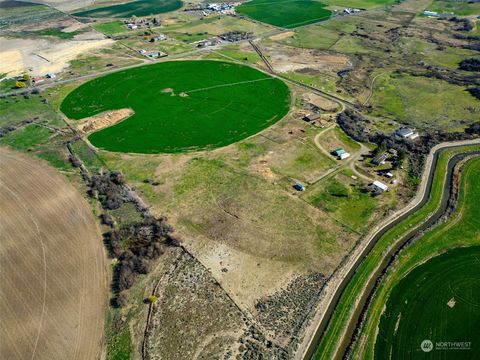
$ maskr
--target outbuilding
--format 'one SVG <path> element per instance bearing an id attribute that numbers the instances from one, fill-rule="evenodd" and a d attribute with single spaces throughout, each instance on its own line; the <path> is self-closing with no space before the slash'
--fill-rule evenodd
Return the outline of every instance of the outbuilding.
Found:
<path id="1" fill-rule="evenodd" d="M 350 155 L 348 152 L 345 152 L 340 155 L 338 157 L 339 160 L 343 160 L 351 156 Z"/>
<path id="2" fill-rule="evenodd" d="M 405 128 L 400 128 L 395 131 L 395 137 L 398 139 L 408 139 L 412 140 L 418 137 L 419 136 L 417 132 L 414 131 L 416 130 L 408 127 L 403 127 Z"/>
<path id="3" fill-rule="evenodd" d="M 39 84 L 45 81 L 45 78 L 41 76 L 37 76 L 39 77 L 33 77 L 32 79 L 33 83 L 38 84 Z"/>
<path id="4" fill-rule="evenodd" d="M 311 122 L 319 119 L 320 118 L 320 114 L 316 113 L 312 113 L 314 114 L 309 114 L 304 117 L 303 120 L 307 122 Z"/>
<path id="5" fill-rule="evenodd" d="M 373 189 L 381 192 L 385 192 L 388 191 L 388 186 L 379 181 L 375 180 L 372 184 Z"/>

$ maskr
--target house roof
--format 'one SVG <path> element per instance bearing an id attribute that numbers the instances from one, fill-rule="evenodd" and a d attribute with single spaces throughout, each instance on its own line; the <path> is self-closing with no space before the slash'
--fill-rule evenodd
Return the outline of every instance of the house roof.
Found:
<path id="1" fill-rule="evenodd" d="M 396 133 L 401 136 L 407 136 L 413 134 L 413 130 L 410 128 L 401 128 L 396 130 Z"/>
<path id="2" fill-rule="evenodd" d="M 338 148 L 333 151 L 337 156 L 339 156 L 343 154 L 347 152 L 342 148 Z"/>
<path id="3" fill-rule="evenodd" d="M 388 190 L 388 186 L 379 181 L 375 180 L 373 183 L 373 187 L 374 186 L 384 191 L 387 191 Z"/>
<path id="4" fill-rule="evenodd" d="M 315 113 L 313 114 L 309 114 L 306 116 L 304 117 L 310 120 L 315 120 L 319 118 L 320 118 L 320 114 Z"/>

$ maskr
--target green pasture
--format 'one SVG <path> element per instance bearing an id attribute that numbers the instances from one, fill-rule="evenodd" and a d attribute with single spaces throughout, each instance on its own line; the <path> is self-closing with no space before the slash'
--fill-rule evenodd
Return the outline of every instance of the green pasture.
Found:
<path id="1" fill-rule="evenodd" d="M 321 0 L 325 3 L 329 5 L 341 7 L 345 7 L 365 9 L 369 9 L 397 2 L 400 2 L 397 0 Z"/>
<path id="2" fill-rule="evenodd" d="M 52 133 L 49 129 L 32 124 L 20 128 L 15 131 L 9 133 L 0 139 L 0 144 L 4 145 L 8 145 L 14 148 L 22 150 L 28 150 L 46 142 L 50 137 Z"/>
<path id="3" fill-rule="evenodd" d="M 314 26 L 304 27 L 296 30 L 294 35 L 286 39 L 279 40 L 279 42 L 292 46 L 302 48 L 306 48 L 326 50 L 336 43 L 340 37 L 339 33 L 336 31 L 328 29 L 322 26 L 316 25 L 312 25 Z"/>
<path id="4" fill-rule="evenodd" d="M 134 16 L 147 16 L 155 14 L 164 13 L 176 10 L 182 7 L 182 3 L 181 0 L 138 0 L 136 1 L 128 2 L 109 6 L 97 7 L 73 13 L 72 15 L 80 17 L 101 18 L 124 18 Z"/>
<path id="5" fill-rule="evenodd" d="M 307 25 L 313 23 L 328 19 L 333 12 L 325 8 L 325 4 L 321 2 L 313 0 L 279 0 L 275 1 L 267 0 L 253 0 L 236 7 L 238 13 L 251 17 L 252 19 L 276 26 L 286 28 L 292 28 L 303 25 Z"/>
<path id="6" fill-rule="evenodd" d="M 341 174 L 329 178 L 316 184 L 308 190 L 309 192 L 307 200 L 315 206 L 325 211 L 343 224 L 359 232 L 363 232 L 370 223 L 374 211 L 378 209 L 378 200 L 370 195 L 361 184 L 353 181 L 345 176 Z"/>
<path id="7" fill-rule="evenodd" d="M 70 93 L 61 104 L 61 111 L 71 119 L 80 119 L 111 110 L 126 108 L 132 108 L 136 114 L 115 125 L 89 135 L 90 142 L 97 147 L 116 152 L 147 153 L 175 153 L 187 151 L 211 149 L 228 145 L 252 135 L 279 121 L 289 110 L 290 100 L 289 89 L 284 83 L 252 68 L 236 64 L 217 61 L 179 61 L 162 63 L 125 70 L 104 76 L 85 83 Z"/>
<path id="8" fill-rule="evenodd" d="M 428 339 L 434 343 L 448 341 L 467 342 L 475 342 L 478 338 L 478 325 L 480 321 L 480 246 L 455 249 L 434 258 L 416 268 L 398 283 L 393 290 L 386 305 L 386 309 L 381 319 L 376 345 L 375 354 L 375 359 L 383 359 L 385 354 L 391 354 L 391 359 L 404 359 L 408 354 L 410 359 L 425 359 L 425 354 L 420 345 L 424 339 Z M 448 350 L 452 357 L 456 359 L 472 359 L 476 356 L 480 356 L 480 349 L 476 346 L 469 350 Z M 441 354 L 442 350 L 437 349 L 434 344 L 432 356 Z M 454 298 L 455 304 L 452 308 L 447 303 Z"/>
<path id="9" fill-rule="evenodd" d="M 462 1 L 434 0 L 428 10 L 435 11 L 441 13 L 453 13 L 456 15 L 464 15 L 462 16 L 471 15 L 480 15 L 480 2 L 470 1 Z"/>
<path id="10" fill-rule="evenodd" d="M 410 37 L 400 38 L 399 48 L 400 47 L 402 56 L 407 56 L 412 57 L 412 61 L 418 62 L 422 61 L 427 65 L 439 66 L 453 69 L 457 69 L 461 61 L 467 58 L 476 56 L 478 54 L 474 50 L 464 49 L 456 47 L 444 46 L 440 48 L 435 44 L 421 39 Z"/>
<path id="11" fill-rule="evenodd" d="M 480 116 L 479 108 L 480 104 L 479 100 L 472 96 L 464 87 L 456 85 L 434 78 L 397 74 L 385 74 L 377 78 L 373 96 L 373 111 L 375 115 L 391 117 L 402 122 L 424 129 L 439 129 L 446 130 L 455 129 L 473 122 L 477 121 Z"/>
<path id="12" fill-rule="evenodd" d="M 107 35 L 114 35 L 125 32 L 129 31 L 126 26 L 122 21 L 119 20 L 115 21 L 106 22 L 94 25 L 93 26 L 96 30 L 101 32 Z"/>

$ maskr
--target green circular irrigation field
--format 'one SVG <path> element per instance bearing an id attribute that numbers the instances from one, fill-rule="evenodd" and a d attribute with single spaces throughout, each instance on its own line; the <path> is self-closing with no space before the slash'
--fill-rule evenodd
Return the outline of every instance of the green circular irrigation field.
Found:
<path id="1" fill-rule="evenodd" d="M 128 108 L 134 109 L 134 115 L 119 123 L 91 134 L 88 139 L 94 146 L 116 152 L 147 153 L 174 153 L 197 150 L 211 149 L 228 145 L 253 135 L 278 121 L 288 113 L 290 104 L 290 93 L 286 84 L 279 80 L 252 68 L 236 64 L 216 61 L 173 61 L 119 71 L 90 81 L 73 90 L 62 102 L 61 111 L 71 119 L 81 119 L 107 111 Z"/>
<path id="2" fill-rule="evenodd" d="M 251 0 L 240 5 L 235 9 L 241 14 L 246 15 L 256 20 L 279 27 L 288 28 L 293 28 L 298 26 L 311 24 L 328 19 L 332 15 L 332 11 L 325 8 L 327 5 L 315 0 Z"/>
<path id="3" fill-rule="evenodd" d="M 386 309 L 381 319 L 375 349 L 375 359 L 478 359 L 480 355 L 480 340 L 479 336 L 480 324 L 480 246 L 455 249 L 431 259 L 413 270 L 395 286 L 387 302 Z M 424 340 L 430 340 L 433 345 L 432 351 L 426 352 L 421 349 L 421 345 Z M 463 344 L 461 349 L 455 348 L 460 342 L 471 342 L 470 346 Z M 453 343 L 457 342 L 457 345 L 445 344 L 449 342 Z"/>
<path id="4" fill-rule="evenodd" d="M 181 8 L 183 4 L 181 0 L 135 0 L 137 1 L 125 2 L 108 6 L 104 6 L 89 8 L 89 9 L 73 13 L 74 16 L 82 17 L 101 18 L 125 18 L 135 16 L 149 16 L 153 14 L 158 14 L 173 11 Z"/>

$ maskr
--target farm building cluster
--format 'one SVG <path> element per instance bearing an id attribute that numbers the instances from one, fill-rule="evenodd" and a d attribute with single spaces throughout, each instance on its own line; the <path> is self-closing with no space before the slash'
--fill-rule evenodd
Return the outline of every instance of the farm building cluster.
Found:
<path id="1" fill-rule="evenodd" d="M 135 18 L 124 20 L 124 23 L 126 27 L 130 30 L 135 30 L 139 29 L 143 27 L 160 26 L 161 24 L 159 18 L 155 17 L 151 17 L 153 18 L 141 18 L 139 19 Z"/>
<path id="2" fill-rule="evenodd" d="M 452 13 L 439 13 L 435 11 L 432 11 L 426 10 L 422 13 L 424 16 L 431 17 L 444 19 L 448 18 L 447 19 L 452 17 L 455 15 Z"/>
<path id="3" fill-rule="evenodd" d="M 362 11 L 361 9 L 355 8 L 345 8 L 342 13 L 346 15 L 348 15 L 358 13 Z"/>
<path id="4" fill-rule="evenodd" d="M 54 79 L 56 78 L 56 74 L 51 72 L 49 74 L 48 72 L 45 76 L 41 76 L 33 77 L 32 79 L 32 83 L 36 85 L 43 83 L 49 79 Z"/>
<path id="5" fill-rule="evenodd" d="M 240 2 L 237 2 L 233 3 L 211 3 L 207 4 L 207 8 L 202 11 L 203 16 L 207 16 L 213 13 L 224 15 L 234 15 L 235 13 L 235 7 L 241 4 Z"/>
<path id="6" fill-rule="evenodd" d="M 33 85 L 34 86 L 40 85 L 47 82 L 51 81 L 57 77 L 56 73 L 50 72 L 42 76 L 38 76 L 32 77 L 26 72 L 22 75 L 11 78 L 5 78 L 1 81 L 11 81 L 15 88 L 20 89 L 29 87 Z"/>
<path id="7" fill-rule="evenodd" d="M 200 14 L 204 17 L 207 17 L 213 14 L 220 15 L 236 15 L 235 8 L 241 4 L 241 2 L 232 2 L 230 3 L 210 3 L 198 5 L 184 9 L 184 11 L 191 12 L 196 12 Z"/>
<path id="8" fill-rule="evenodd" d="M 202 48 L 211 46 L 215 46 L 224 43 L 232 43 L 240 41 L 249 39 L 252 37 L 252 33 L 248 32 L 240 31 L 232 31 L 227 33 L 226 33 L 213 37 L 199 41 L 196 44 L 197 48 Z"/>

